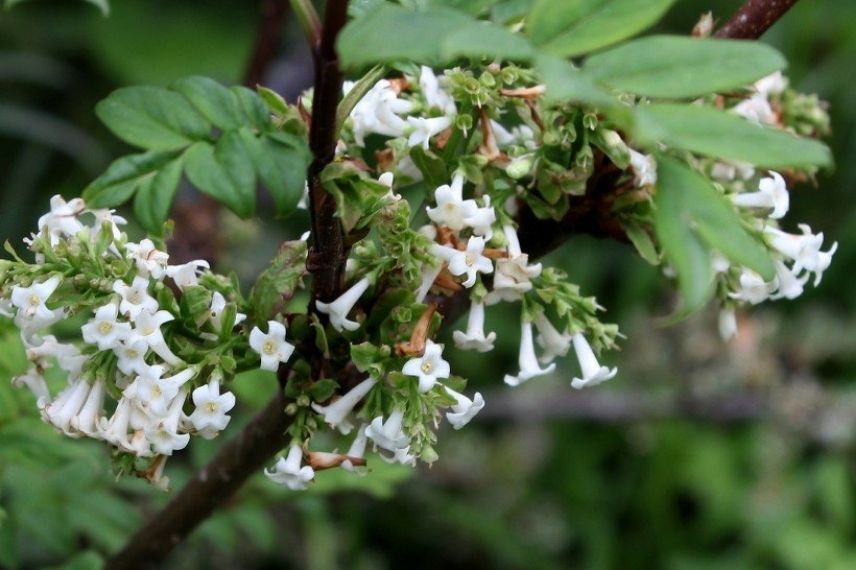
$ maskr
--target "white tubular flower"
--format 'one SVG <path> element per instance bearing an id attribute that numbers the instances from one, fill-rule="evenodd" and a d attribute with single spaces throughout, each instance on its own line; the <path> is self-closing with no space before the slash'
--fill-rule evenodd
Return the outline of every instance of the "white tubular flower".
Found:
<path id="1" fill-rule="evenodd" d="M 56 244 L 57 240 L 62 237 L 70 237 L 75 235 L 84 228 L 77 216 L 85 211 L 85 202 L 80 198 L 75 198 L 67 202 L 59 195 L 54 195 L 50 201 L 51 211 L 40 217 L 37 224 L 39 231 L 45 232 L 50 236 L 52 244 Z"/>
<path id="2" fill-rule="evenodd" d="M 539 376 L 548 374 L 554 371 L 556 367 L 555 363 L 550 364 L 545 368 L 540 368 L 537 359 L 534 346 L 533 337 L 532 322 L 524 319 L 521 323 L 521 337 L 519 353 L 519 362 L 520 372 L 515 376 L 509 375 L 505 375 L 504 382 L 511 386 L 518 386 L 532 378 Z"/>
<path id="3" fill-rule="evenodd" d="M 371 390 L 377 384 L 377 380 L 373 378 L 367 378 L 361 382 L 345 394 L 327 406 L 322 406 L 316 403 L 311 404 L 313 410 L 324 417 L 324 421 L 333 428 L 338 430 L 343 434 L 347 434 L 352 431 L 353 425 L 348 421 L 348 417 L 355 407 Z"/>
<path id="4" fill-rule="evenodd" d="M 228 426 L 231 418 L 227 414 L 234 407 L 236 400 L 234 394 L 230 392 L 220 393 L 220 385 L 218 379 L 211 379 L 207 385 L 197 387 L 192 393 L 192 398 L 195 408 L 189 417 L 189 421 L 195 430 L 205 439 L 212 439 Z"/>
<path id="5" fill-rule="evenodd" d="M 114 349 L 114 352 L 118 358 L 117 362 L 117 366 L 120 371 L 125 374 L 143 374 L 150 366 L 144 361 L 149 348 L 149 346 L 145 340 L 146 339 L 139 338 L 135 339 L 127 339 Z"/>
<path id="6" fill-rule="evenodd" d="M 440 109 L 445 115 L 455 115 L 457 111 L 454 101 L 450 95 L 441 88 L 438 80 L 432 69 L 426 66 L 422 66 L 419 80 L 419 84 L 427 103 L 429 107 Z"/>
<path id="7" fill-rule="evenodd" d="M 199 285 L 199 275 L 205 270 L 210 268 L 209 262 L 202 260 L 195 260 L 184 264 L 172 266 L 167 266 L 166 271 L 166 275 L 171 278 L 178 287 L 182 290 L 188 287 Z"/>
<path id="8" fill-rule="evenodd" d="M 265 475 L 270 479 L 276 483 L 284 485 L 293 490 L 304 490 L 308 488 L 308 484 L 314 477 L 314 470 L 308 465 L 302 467 L 303 456 L 303 452 L 298 444 L 292 443 L 286 458 L 280 458 L 274 466 L 272 470 L 265 470 Z"/>
<path id="9" fill-rule="evenodd" d="M 798 274 L 805 270 L 815 273 L 815 287 L 820 283 L 824 271 L 829 267 L 833 255 L 837 249 L 837 242 L 826 252 L 820 251 L 824 238 L 824 233 L 812 234 L 809 226 L 805 224 L 798 224 L 802 234 L 790 234 L 768 226 L 764 230 L 768 238 L 768 243 L 783 255 L 794 261 L 793 269 L 794 273 Z"/>
<path id="10" fill-rule="evenodd" d="M 131 342 L 135 342 L 141 339 L 145 341 L 148 346 L 167 363 L 172 366 L 179 366 L 183 361 L 171 351 L 166 342 L 161 331 L 161 327 L 166 323 L 174 320 L 175 317 L 169 312 L 164 310 L 160 310 L 155 313 L 151 313 L 147 311 L 142 311 L 136 316 L 134 329 L 130 337 Z"/>
<path id="11" fill-rule="evenodd" d="M 749 164 L 740 162 L 718 161 L 712 166 L 710 175 L 714 179 L 724 181 L 734 181 L 735 179 L 748 180 L 755 175 L 755 170 L 753 166 Z"/>
<path id="12" fill-rule="evenodd" d="M 718 322 L 718 328 L 720 336 L 723 341 L 728 341 L 736 337 L 738 330 L 736 315 L 734 308 L 722 308 L 719 313 Z"/>
<path id="13" fill-rule="evenodd" d="M 771 106 L 767 98 L 764 94 L 755 94 L 737 104 L 732 110 L 737 114 L 755 123 L 772 125 L 776 124 L 776 115 Z"/>
<path id="14" fill-rule="evenodd" d="M 58 276 L 54 276 L 40 283 L 34 283 L 29 287 L 23 287 L 17 286 L 13 287 L 11 295 L 11 301 L 13 305 L 19 308 L 19 316 L 27 320 L 42 321 L 49 321 L 54 318 L 55 312 L 47 308 L 46 302 L 61 283 L 61 278 Z"/>
<path id="15" fill-rule="evenodd" d="M 123 392 L 123 396 L 135 399 L 143 410 L 156 417 L 161 417 L 167 414 L 167 409 L 179 393 L 180 388 L 195 375 L 196 369 L 188 368 L 170 377 L 163 378 L 164 367 L 156 365 L 149 367 L 132 382 Z"/>
<path id="16" fill-rule="evenodd" d="M 116 280 L 113 285 L 113 291 L 120 295 L 122 299 L 119 306 L 119 313 L 126 315 L 132 320 L 143 310 L 153 313 L 157 311 L 159 306 L 157 300 L 148 293 L 149 279 L 138 275 L 134 277 L 132 284 L 128 285 L 121 280 Z"/>
<path id="17" fill-rule="evenodd" d="M 736 194 L 732 196 L 732 202 L 736 205 L 742 207 L 772 209 L 773 211 L 769 217 L 773 219 L 780 219 L 787 214 L 789 207 L 789 193 L 782 176 L 775 172 L 771 172 L 772 176 L 761 180 L 759 184 L 759 190 L 755 192 Z"/>
<path id="18" fill-rule="evenodd" d="M 395 408 L 385 423 L 382 416 L 375 417 L 372 421 L 365 429 L 365 433 L 368 439 L 372 440 L 375 446 L 393 453 L 402 450 L 408 450 L 410 443 L 410 439 L 408 435 L 404 433 L 402 427 L 404 411 L 399 408 Z"/>
<path id="19" fill-rule="evenodd" d="M 161 280 L 165 274 L 169 257 L 167 253 L 160 251 L 156 249 L 153 242 L 148 238 L 142 240 L 139 244 L 133 243 L 126 244 L 126 248 L 131 255 L 132 259 L 135 263 L 139 274 L 143 276 L 150 276 L 155 279 Z"/>
<path id="20" fill-rule="evenodd" d="M 543 313 L 539 313 L 534 322 L 539 332 L 537 339 L 538 344 L 545 350 L 539 359 L 543 363 L 548 363 L 556 359 L 554 358 L 566 356 L 570 348 L 573 335 L 569 334 L 567 331 L 560 333 Z"/>
<path id="21" fill-rule="evenodd" d="M 645 155 L 628 147 L 630 154 L 630 164 L 635 176 L 635 181 L 638 187 L 648 186 L 656 184 L 657 178 L 657 172 L 656 163 L 654 157 L 650 155 Z"/>
<path id="22" fill-rule="evenodd" d="M 409 376 L 413 376 L 418 378 L 418 389 L 420 393 L 425 393 L 431 390 L 440 378 L 448 378 L 450 374 L 450 364 L 442 358 L 443 345 L 434 343 L 431 339 L 427 339 L 423 356 L 410 359 L 404 365 L 402 369 L 402 373 Z"/>
<path id="23" fill-rule="evenodd" d="M 456 173 L 453 177 L 451 185 L 444 185 L 436 188 L 434 196 L 437 206 L 433 208 L 426 208 L 429 218 L 438 225 L 444 225 L 456 232 L 467 226 L 466 219 L 475 216 L 479 209 L 477 203 L 472 199 L 463 200 L 463 190 L 464 178 L 462 174 Z"/>
<path id="24" fill-rule="evenodd" d="M 50 394 L 44 376 L 35 368 L 29 368 L 24 374 L 17 376 L 12 379 L 12 384 L 18 388 L 25 387 L 29 389 L 36 399 L 37 405 L 40 409 L 45 407 L 50 400 Z"/>
<path id="25" fill-rule="evenodd" d="M 744 268 L 741 273 L 739 279 L 740 290 L 728 294 L 731 298 L 750 303 L 754 305 L 758 304 L 767 300 L 775 288 L 775 283 L 766 283 L 760 275 L 751 270 Z"/>
<path id="26" fill-rule="evenodd" d="M 360 325 L 357 321 L 351 321 L 347 317 L 360 298 L 369 287 L 371 282 L 368 276 L 365 276 L 347 290 L 335 300 L 329 303 L 325 303 L 320 301 L 316 301 L 316 308 L 320 312 L 328 315 L 332 326 L 340 333 L 344 330 L 353 331 L 359 329 Z"/>
<path id="27" fill-rule="evenodd" d="M 473 301 L 470 308 L 467 325 L 466 332 L 454 331 L 453 336 L 456 347 L 462 350 L 473 350 L 479 352 L 487 352 L 493 350 L 496 337 L 496 332 L 490 332 L 486 336 L 484 330 L 485 308 L 484 303 L 477 302 Z"/>
<path id="28" fill-rule="evenodd" d="M 463 220 L 466 226 L 470 227 L 475 235 L 482 236 L 489 241 L 493 236 L 493 225 L 496 221 L 496 214 L 495 210 L 491 205 L 490 196 L 485 195 L 484 199 L 485 203 L 484 207 L 477 208 L 474 213 Z"/>
<path id="29" fill-rule="evenodd" d="M 23 311 L 19 311 L 14 320 L 15 325 L 20 329 L 22 338 L 27 343 L 32 343 L 37 335 L 37 333 L 61 320 L 65 317 L 65 313 L 64 309 L 60 308 L 53 311 L 49 311 L 49 317 L 27 317 Z"/>
<path id="30" fill-rule="evenodd" d="M 71 429 L 71 422 L 80 412 L 87 399 L 91 387 L 89 383 L 81 378 L 73 379 L 71 384 L 62 391 L 57 397 L 45 410 L 45 417 L 47 421 L 59 430 L 71 437 L 79 437 L 79 435 Z"/>
<path id="31" fill-rule="evenodd" d="M 446 417 L 450 424 L 457 430 L 462 428 L 469 423 L 476 414 L 484 407 L 485 403 L 481 394 L 476 391 L 473 400 L 445 386 L 445 390 L 456 400 L 456 404 L 451 407 L 452 411 L 447 413 Z"/>
<path id="32" fill-rule="evenodd" d="M 79 375 L 84 364 L 89 358 L 87 355 L 82 355 L 77 347 L 71 344 L 67 344 L 59 343 L 54 335 L 48 335 L 41 339 L 40 343 L 27 346 L 26 354 L 28 359 L 42 368 L 49 367 L 48 359 L 52 357 L 56 359 L 57 363 L 61 369 L 73 376 Z M 29 340 L 37 340 L 35 337 Z"/>
<path id="33" fill-rule="evenodd" d="M 775 282 L 777 286 L 775 292 L 770 295 L 770 299 L 775 300 L 785 298 L 791 300 L 795 299 L 802 295 L 804 291 L 804 287 L 809 278 L 808 273 L 802 276 L 798 276 L 780 260 L 774 260 L 774 264 L 776 268 L 776 278 Z"/>
<path id="34" fill-rule="evenodd" d="M 119 401 L 113 415 L 109 420 L 102 418 L 99 421 L 99 431 L 102 438 L 106 441 L 121 449 L 129 450 L 131 446 L 128 437 L 129 423 L 131 412 L 131 403 L 130 399 L 123 397 Z"/>
<path id="35" fill-rule="evenodd" d="M 765 97 L 782 93 L 788 87 L 788 79 L 779 71 L 777 71 L 755 82 L 754 87 L 757 92 Z"/>
<path id="36" fill-rule="evenodd" d="M 172 400 L 165 416 L 156 423 L 151 424 L 144 429 L 145 437 L 154 452 L 161 455 L 171 456 L 174 452 L 185 448 L 189 442 L 190 434 L 178 434 L 178 426 L 187 393 L 182 391 Z"/>
<path id="37" fill-rule="evenodd" d="M 211 304 L 209 310 L 210 320 L 215 329 L 219 331 L 222 330 L 222 314 L 227 304 L 224 296 L 220 293 L 215 291 L 212 296 Z M 236 313 L 235 321 L 232 325 L 232 329 L 246 319 L 246 315 L 242 313 Z"/>
<path id="38" fill-rule="evenodd" d="M 295 350 L 295 346 L 285 340 L 286 331 L 286 327 L 282 324 L 276 321 L 270 320 L 268 323 L 268 333 L 263 333 L 257 326 L 253 328 L 250 335 L 249 342 L 251 348 L 261 356 L 261 363 L 260 368 L 264 370 L 275 371 L 277 370 L 281 362 L 287 362 Z"/>
<path id="39" fill-rule="evenodd" d="M 573 344 L 575 351 L 582 373 L 582 378 L 572 378 L 572 387 L 578 389 L 588 386 L 593 386 L 606 381 L 614 377 L 617 373 L 617 367 L 610 370 L 608 367 L 600 365 L 588 341 L 582 333 L 578 333 L 573 336 Z"/>
<path id="40" fill-rule="evenodd" d="M 415 295 L 415 302 L 422 303 L 433 285 L 437 277 L 443 269 L 442 263 L 438 263 L 437 265 L 433 265 L 427 263 L 422 266 L 421 275 L 421 283 Z"/>
<path id="41" fill-rule="evenodd" d="M 349 449 L 345 455 L 350 458 L 357 459 L 362 459 L 364 458 L 367 441 L 366 430 L 366 426 L 364 425 L 357 430 L 356 435 Z M 353 462 L 347 459 L 341 463 L 340 467 L 350 472 L 356 472 L 357 470 Z"/>
<path id="42" fill-rule="evenodd" d="M 432 245 L 432 253 L 445 259 L 451 274 L 457 276 L 467 276 L 462 284 L 466 289 L 475 285 L 478 273 L 489 274 L 493 272 L 493 265 L 490 259 L 483 255 L 486 241 L 483 237 L 475 236 L 469 238 L 465 252 L 446 246 Z"/>
<path id="43" fill-rule="evenodd" d="M 365 145 L 364 139 L 367 135 L 376 134 L 392 137 L 399 137 L 404 135 L 408 125 L 398 114 L 411 112 L 414 105 L 408 101 L 399 99 L 388 80 L 383 79 L 377 82 L 363 97 L 355 106 L 350 115 L 354 137 L 356 144 L 361 147 Z"/>
<path id="44" fill-rule="evenodd" d="M 452 119 L 446 116 L 432 118 L 414 117 L 408 117 L 407 121 L 412 129 L 413 129 L 408 138 L 408 147 L 422 146 L 424 150 L 429 150 L 430 139 L 448 128 L 452 125 Z"/>
<path id="45" fill-rule="evenodd" d="M 123 322 L 118 322 L 118 307 L 116 303 L 112 302 L 97 309 L 93 319 L 81 327 L 82 337 L 86 342 L 97 345 L 99 350 L 111 350 L 120 346 L 121 342 L 128 338 L 131 333 L 131 324 Z"/>
<path id="46" fill-rule="evenodd" d="M 96 234 L 102 230 L 105 226 L 109 228 L 114 238 L 118 240 L 122 235 L 118 227 L 120 225 L 126 225 L 127 221 L 124 217 L 115 215 L 115 210 L 111 209 L 96 209 L 88 211 L 95 217 L 95 222 L 93 229 Z"/>
<path id="47" fill-rule="evenodd" d="M 489 292 L 485 300 L 488 306 L 502 301 L 511 302 L 521 299 L 526 292 L 532 289 L 531 279 L 535 278 L 543 271 L 540 263 L 528 265 L 528 255 L 523 253 L 519 243 L 517 233 L 513 226 L 507 224 L 502 227 L 507 242 L 507 250 L 509 257 L 497 260 L 497 267 L 493 282 L 493 290 Z"/>
<path id="48" fill-rule="evenodd" d="M 104 380 L 99 378 L 93 383 L 85 401 L 79 413 L 71 419 L 70 424 L 71 428 L 89 437 L 97 439 L 101 439 L 99 428 L 99 424 L 103 416 L 103 406 L 105 391 L 105 385 Z"/>

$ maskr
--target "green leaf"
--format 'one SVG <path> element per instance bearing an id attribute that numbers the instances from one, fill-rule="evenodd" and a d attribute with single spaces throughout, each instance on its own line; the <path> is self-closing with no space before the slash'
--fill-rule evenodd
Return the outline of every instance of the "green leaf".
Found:
<path id="1" fill-rule="evenodd" d="M 101 12 L 104 17 L 109 16 L 110 12 L 110 6 L 108 0 L 83 0 L 86 2 L 93 5 L 98 8 Z"/>
<path id="2" fill-rule="evenodd" d="M 383 4 L 362 17 L 349 23 L 339 37 L 337 49 L 344 66 L 352 69 L 380 63 L 408 60 L 420 63 L 438 63 L 447 62 L 459 57 L 497 57 L 526 60 L 534 55 L 533 49 L 526 39 L 492 23 L 478 20 L 462 12 L 450 8 L 438 7 L 415 11 L 390 4 Z"/>
<path id="3" fill-rule="evenodd" d="M 96 105 L 96 114 L 118 137 L 132 145 L 152 150 L 173 150 L 184 147 L 196 141 L 207 138 L 210 134 L 211 126 L 182 95 L 160 87 L 141 86 L 118 89 Z"/>
<path id="4" fill-rule="evenodd" d="M 323 378 L 313 383 L 308 391 L 313 401 L 318 402 L 324 402 L 334 395 L 338 387 L 338 383 L 334 380 L 330 378 Z"/>
<path id="5" fill-rule="evenodd" d="M 410 150 L 410 156 L 415 166 L 422 174 L 426 182 L 433 187 L 438 187 L 448 183 L 450 178 L 445 161 L 429 150 L 425 150 L 421 146 L 417 145 Z"/>
<path id="6" fill-rule="evenodd" d="M 246 148 L 238 132 L 233 131 L 223 135 L 214 147 L 207 143 L 196 143 L 186 151 L 186 173 L 190 181 L 196 188 L 221 202 L 238 215 L 245 218 L 253 215 L 255 208 L 256 177 L 252 164 L 250 154 Z"/>
<path id="7" fill-rule="evenodd" d="M 209 121 L 221 130 L 231 130 L 236 129 L 243 125 L 245 120 L 237 94 L 216 81 L 206 77 L 192 76 L 180 79 L 171 85 L 171 89 L 184 95 L 199 112 Z"/>
<path id="8" fill-rule="evenodd" d="M 619 103 L 617 98 L 606 91 L 595 82 L 592 77 L 577 68 L 569 62 L 553 56 L 539 56 L 536 62 L 537 71 L 546 86 L 545 99 L 550 102 L 570 101 L 589 104 L 603 108 L 616 108 L 627 109 Z"/>
<path id="9" fill-rule="evenodd" d="M 654 24 L 664 15 L 674 0 L 537 0 L 528 19 L 527 30 L 532 42 L 548 53 L 565 57 L 579 55 L 599 49 L 633 36 Z"/>
<path id="10" fill-rule="evenodd" d="M 627 236 L 641 257 L 650 264 L 655 266 L 659 265 L 660 259 L 653 241 L 647 231 L 641 225 L 631 221 L 625 221 L 622 226 Z"/>
<path id="11" fill-rule="evenodd" d="M 180 155 L 168 163 L 154 176 L 144 181 L 140 186 L 136 194 L 133 206 L 135 218 L 150 233 L 159 236 L 163 233 L 163 225 L 169 214 L 179 184 L 184 163 L 184 155 Z"/>
<path id="12" fill-rule="evenodd" d="M 301 283 L 303 277 L 306 273 L 305 262 L 307 247 L 306 242 L 301 240 L 283 242 L 277 255 L 270 264 L 259 276 L 250 293 L 249 302 L 253 309 L 253 317 L 256 322 L 264 322 L 271 318 L 292 296 Z"/>
<path id="13" fill-rule="evenodd" d="M 264 103 L 257 93 L 250 89 L 239 85 L 229 88 L 237 97 L 239 103 L 244 114 L 249 120 L 250 125 L 259 130 L 265 131 L 271 128 L 271 121 L 270 114 Z"/>
<path id="14" fill-rule="evenodd" d="M 311 158 L 304 140 L 281 133 L 274 136 L 266 136 L 258 137 L 247 129 L 241 129 L 239 133 L 249 154 L 256 173 L 273 198 L 278 216 L 286 216 L 294 212 L 303 194 L 306 178 L 306 174 Z"/>
<path id="15" fill-rule="evenodd" d="M 115 160 L 104 173 L 88 185 L 84 190 L 82 196 L 89 206 L 97 208 L 106 208 L 118 206 L 128 200 L 142 183 L 154 176 L 157 172 L 175 156 L 175 152 L 148 152 L 127 156 Z"/>
<path id="16" fill-rule="evenodd" d="M 766 248 L 744 228 L 740 218 L 726 198 L 702 175 L 676 159 L 663 155 L 657 155 L 658 182 L 655 197 L 654 225 L 658 238 L 667 258 L 677 271 L 679 286 L 684 299 L 684 311 L 691 312 L 706 302 L 712 292 L 713 274 L 710 250 L 717 251 L 735 263 L 750 268 L 769 281 L 775 276 L 775 269 Z"/>
<path id="17" fill-rule="evenodd" d="M 695 38 L 683 36 L 651 36 L 629 42 L 591 57 L 586 61 L 585 68 L 593 77 L 612 87 L 645 96 L 676 98 L 692 97 L 745 86 L 771 73 L 786 67 L 786 60 L 776 49 L 758 42 Z"/>
<path id="18" fill-rule="evenodd" d="M 743 162 L 767 168 L 829 166 L 832 160 L 829 149 L 818 141 L 798 137 L 784 131 L 755 124 L 735 114 L 697 105 L 657 104 L 636 108 L 633 130 L 636 141 L 655 150 L 658 143 L 708 156 Z"/>

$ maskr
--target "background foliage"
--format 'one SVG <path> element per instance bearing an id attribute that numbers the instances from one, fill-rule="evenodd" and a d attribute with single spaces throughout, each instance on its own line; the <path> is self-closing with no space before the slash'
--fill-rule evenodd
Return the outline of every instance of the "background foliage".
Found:
<path id="1" fill-rule="evenodd" d="M 802 1 L 764 38 L 787 56 L 794 85 L 831 101 L 837 169 L 822 176 L 818 188 L 798 187 L 792 201 L 797 216 L 842 244 L 822 286 L 791 304 L 778 303 L 746 319 L 739 342 L 726 348 L 718 341 L 712 316 L 703 314 L 674 328 L 661 328 L 653 317 L 666 314 L 670 301 L 654 271 L 619 244 L 576 238 L 558 260 L 586 290 L 596 292 L 629 337 L 618 360 L 621 376 L 586 399 L 567 389 L 568 374 L 530 384 L 509 396 L 498 379 L 516 360 L 515 319 L 494 315 L 501 349 L 494 359 L 466 358 L 452 365 L 470 378 L 489 400 L 481 422 L 442 441 L 440 463 L 412 475 L 409 469 L 378 464 L 366 479 L 324 477 L 305 495 L 291 495 L 257 477 L 172 558 L 172 567 L 213 567 L 382 568 L 662 568 L 678 570 L 733 568 L 853 568 L 856 509 L 853 445 L 856 432 L 856 323 L 851 273 L 856 261 L 856 211 L 849 206 L 856 181 L 856 76 L 856 6 L 849 0 Z M 76 195 L 116 157 L 134 151 L 109 134 L 94 114 L 95 104 L 116 88 L 131 84 L 169 85 L 184 75 L 209 75 L 227 84 L 239 84 L 252 46 L 257 10 L 244 1 L 130 0 L 114 3 L 106 20 L 94 3 L 31 0 L 0 16 L 0 234 L 18 239 L 31 229 L 51 194 Z M 136 480 L 113 481 L 103 447 L 60 438 L 38 420 L 29 394 L 12 389 L 7 380 L 25 365 L 13 334 L 2 331 L 0 347 L 0 568 L 87 567 L 123 542 L 141 520 L 165 502 L 166 496 Z M 221 265 L 251 280 L 285 235 L 297 235 L 305 225 L 298 215 L 274 231 L 268 208 L 258 206 L 262 223 L 242 223 L 226 212 L 220 214 Z M 291 21 L 282 55 L 270 69 L 265 84 L 291 96 L 308 83 L 303 39 Z M 229 431 L 235 432 L 274 391 L 274 379 L 258 372 L 238 381 L 240 408 Z M 658 31 L 684 34 L 707 7 L 726 18 L 738 2 L 682 2 L 670 11 Z M 174 489 L 212 454 L 218 443 L 200 443 L 170 463 Z M 193 203 L 193 194 L 180 186 L 179 203 Z"/>

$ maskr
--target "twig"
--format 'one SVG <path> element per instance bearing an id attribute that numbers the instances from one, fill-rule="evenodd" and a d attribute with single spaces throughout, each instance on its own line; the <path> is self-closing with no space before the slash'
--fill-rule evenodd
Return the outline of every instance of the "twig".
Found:
<path id="1" fill-rule="evenodd" d="M 313 274 L 311 310 L 314 310 L 314 300 L 331 300 L 337 296 L 341 289 L 347 252 L 342 225 L 336 214 L 336 204 L 334 198 L 324 189 L 320 179 L 321 172 L 334 159 L 336 140 L 336 114 L 342 91 L 343 77 L 335 49 L 336 38 L 347 20 L 347 0 L 327 0 L 320 44 L 315 59 L 315 81 L 309 144 L 313 159 L 308 171 L 312 244 L 306 268 Z"/>
<path id="2" fill-rule="evenodd" d="M 789 10 L 799 0 L 747 0 L 743 6 L 715 33 L 716 37 L 722 38 L 745 39 L 757 39 Z"/>
<path id="3" fill-rule="evenodd" d="M 265 72 L 276 55 L 282 36 L 285 18 L 288 10 L 288 4 L 286 0 L 263 0 L 260 9 L 261 13 L 257 29 L 255 43 L 246 70 L 243 83 L 246 87 L 254 88 L 263 82 Z"/>
<path id="4" fill-rule="evenodd" d="M 258 472 L 271 457 L 287 444 L 286 430 L 290 422 L 284 411 L 286 401 L 282 391 L 278 390 L 276 395 L 265 408 L 238 435 L 223 446 L 212 461 L 194 476 L 169 504 L 132 537 L 125 547 L 108 560 L 105 566 L 107 570 L 155 569 L 184 538 L 238 490 L 249 477 Z"/>

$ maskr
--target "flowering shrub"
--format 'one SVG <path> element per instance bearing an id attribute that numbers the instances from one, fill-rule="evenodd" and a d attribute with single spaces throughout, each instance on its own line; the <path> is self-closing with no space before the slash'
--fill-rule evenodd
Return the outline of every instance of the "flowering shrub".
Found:
<path id="1" fill-rule="evenodd" d="M 56 196 L 22 251 L 7 246 L 11 259 L 0 262 L 1 311 L 19 327 L 32 368 L 14 382 L 31 390 L 44 420 L 69 437 L 92 437 L 112 446 L 118 472 L 138 474 L 165 488 L 164 462 L 197 435 L 211 440 L 227 428 L 236 399 L 228 387 L 235 374 L 255 368 L 277 372 L 287 403 L 289 443 L 266 473 L 272 482 L 303 490 L 324 468 L 363 472 L 371 457 L 409 465 L 436 462 L 437 430 L 443 421 L 461 430 L 489 403 L 453 371 L 443 355 L 452 350 L 486 353 L 495 349 L 496 333 L 485 329 L 485 313 L 503 302 L 520 308 L 519 364 L 502 378 L 510 388 L 555 372 L 557 359 L 574 355 L 579 371 L 564 381 L 573 389 L 590 388 L 616 377 L 618 371 L 598 361 L 621 338 L 617 325 L 602 321 L 603 308 L 563 272 L 536 260 L 560 242 L 560 233 L 586 232 L 631 242 L 640 256 L 676 283 L 682 298 L 677 319 L 712 301 L 721 306 L 720 331 L 725 340 L 736 334 L 735 310 L 769 300 L 797 298 L 808 284 L 819 285 L 836 249 L 802 223 L 797 234 L 782 228 L 790 203 L 790 186 L 809 180 L 830 161 L 826 148 L 814 139 L 829 132 L 829 121 L 821 101 L 788 88 L 782 56 L 764 45 L 706 38 L 654 36 L 622 42 L 655 21 L 670 2 L 650 2 L 626 22 L 593 13 L 585 29 L 580 15 L 550 0 L 537 2 L 531 12 L 479 18 L 485 11 L 432 7 L 417 12 L 385 1 L 357 5 L 337 44 L 342 63 L 358 80 L 332 83 L 335 118 L 321 116 L 332 91 L 307 92 L 293 105 L 267 89 L 226 88 L 209 79 L 191 76 L 168 87 L 122 88 L 101 102 L 95 112 L 116 135 L 144 152 L 119 158 L 76 199 Z M 280 217 L 308 207 L 313 225 L 304 239 L 285 243 L 249 293 L 234 278 L 214 273 L 205 260 L 172 265 L 167 250 L 170 205 L 182 177 L 242 217 L 255 215 L 257 183 L 264 185 Z M 128 202 L 149 236 L 134 243 L 122 229 L 125 221 L 112 210 Z M 437 343 L 440 329 L 465 310 L 467 319 L 452 335 L 454 347 Z M 50 391 L 42 373 L 53 365 L 67 373 L 67 386 Z M 49 328 L 65 318 L 79 324 L 79 335 L 57 340 Z M 336 448 L 319 448 L 313 438 L 324 430 L 338 435 Z M 308 273 L 314 275 L 308 304 L 293 302 Z M 328 154 L 315 139 L 324 127 L 332 133 Z M 563 59 L 596 51 L 579 68 Z"/>

